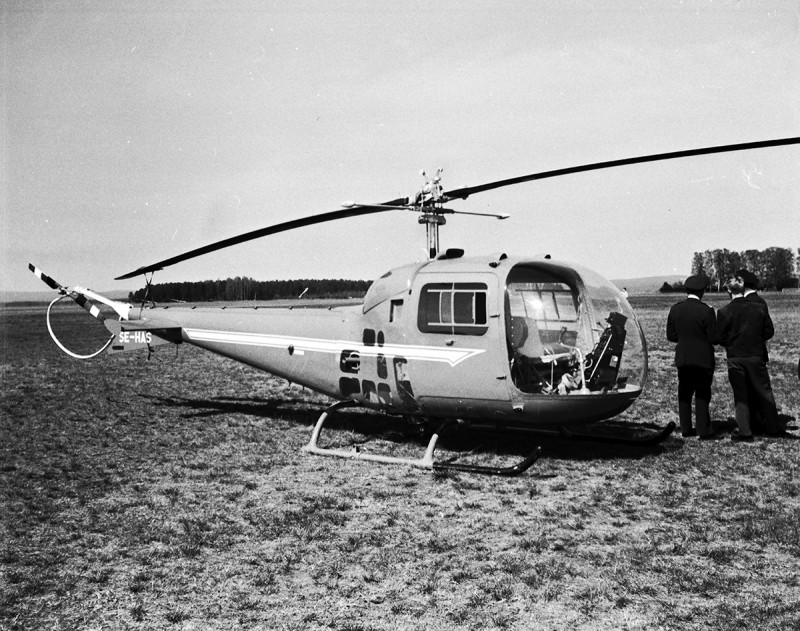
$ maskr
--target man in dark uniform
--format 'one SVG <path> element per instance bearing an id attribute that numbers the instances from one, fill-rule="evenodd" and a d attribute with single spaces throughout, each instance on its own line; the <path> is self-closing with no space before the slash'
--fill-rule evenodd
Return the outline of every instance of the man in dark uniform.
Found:
<path id="1" fill-rule="evenodd" d="M 728 288 L 732 296 L 731 302 L 718 311 L 716 342 L 726 348 L 729 381 L 733 390 L 738 433 L 731 436 L 734 441 L 753 441 L 750 421 L 750 401 L 760 406 L 767 434 L 776 436 L 786 434 L 780 424 L 765 360 L 766 353 L 765 342 L 774 335 L 774 327 L 766 307 L 744 298 L 744 280 L 737 274 L 728 280 Z"/>
<path id="2" fill-rule="evenodd" d="M 768 307 L 766 301 L 757 292 L 759 284 L 759 279 L 755 274 L 745 269 L 741 269 L 736 272 L 736 276 L 742 280 L 743 286 L 743 294 L 746 299 L 761 305 L 768 311 Z M 765 349 L 764 359 L 768 362 L 768 356 Z"/>
<path id="3" fill-rule="evenodd" d="M 681 432 L 684 437 L 699 435 L 702 440 L 714 437 L 709 414 L 709 407 L 715 362 L 713 342 L 715 338 L 715 330 L 716 320 L 714 310 L 701 300 L 709 282 L 708 278 L 702 275 L 692 275 L 683 283 L 688 296 L 685 300 L 672 306 L 667 319 L 666 332 L 668 340 L 677 343 L 675 354 L 675 363 L 678 373 L 678 404 Z M 692 427 L 692 396 L 695 398 L 696 430 Z"/>
<path id="4" fill-rule="evenodd" d="M 744 287 L 743 293 L 745 298 L 750 301 L 762 305 L 768 311 L 768 307 L 766 301 L 757 292 L 759 285 L 759 279 L 754 273 L 744 269 L 736 270 L 736 276 L 742 279 Z M 758 401 L 758 397 L 752 392 L 749 393 L 750 407 L 750 418 L 751 428 L 755 434 L 765 433 L 765 429 L 763 417 Z M 765 363 L 769 363 L 768 351 L 766 345 L 764 347 L 764 359 Z"/>

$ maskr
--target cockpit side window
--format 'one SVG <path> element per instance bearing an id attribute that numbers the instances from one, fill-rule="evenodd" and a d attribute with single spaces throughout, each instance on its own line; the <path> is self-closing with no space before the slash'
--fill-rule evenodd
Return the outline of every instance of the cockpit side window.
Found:
<path id="1" fill-rule="evenodd" d="M 484 335 L 488 329 L 487 308 L 487 285 L 483 283 L 430 283 L 423 286 L 420 296 L 418 316 L 418 327 L 421 332 L 468 335 Z"/>

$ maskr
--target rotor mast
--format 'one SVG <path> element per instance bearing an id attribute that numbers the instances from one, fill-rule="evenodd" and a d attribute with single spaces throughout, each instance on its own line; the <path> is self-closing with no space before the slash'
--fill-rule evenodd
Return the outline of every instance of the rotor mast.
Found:
<path id="1" fill-rule="evenodd" d="M 443 168 L 439 167 L 433 177 L 428 178 L 424 170 L 419 173 L 426 178 L 423 188 L 412 197 L 406 200 L 409 204 L 408 208 L 421 213 L 418 222 L 426 225 L 426 236 L 429 259 L 435 259 L 440 251 L 439 242 L 439 227 L 446 224 L 445 214 L 460 214 L 490 217 L 502 220 L 508 218 L 509 214 L 500 214 L 452 210 L 443 206 L 444 203 L 454 198 L 444 191 L 441 182 L 441 176 Z"/>
<path id="2" fill-rule="evenodd" d="M 446 220 L 442 213 L 442 206 L 444 199 L 444 193 L 441 181 L 442 167 L 439 167 L 434 175 L 428 178 L 424 169 L 419 174 L 426 178 L 423 188 L 415 195 L 414 204 L 419 207 L 422 213 L 418 220 L 420 224 L 426 224 L 426 239 L 429 259 L 435 259 L 439 251 L 439 227 L 446 224 Z"/>
<path id="3" fill-rule="evenodd" d="M 438 213 L 436 209 L 431 209 L 426 211 L 418 218 L 419 224 L 426 223 L 426 236 L 429 259 L 435 259 L 439 251 L 439 226 L 444 225 L 446 221 L 445 217 Z"/>

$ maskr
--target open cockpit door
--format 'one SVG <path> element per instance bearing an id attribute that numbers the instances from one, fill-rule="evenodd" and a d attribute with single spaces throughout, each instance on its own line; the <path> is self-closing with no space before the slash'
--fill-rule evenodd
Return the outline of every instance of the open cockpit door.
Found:
<path id="1" fill-rule="evenodd" d="M 522 393 L 541 395 L 585 394 L 641 390 L 646 378 L 646 359 L 643 336 L 637 320 L 625 297 L 614 285 L 589 270 L 572 265 L 561 265 L 549 262 L 519 263 L 510 272 L 506 280 L 505 307 L 506 336 L 511 379 L 514 387 Z"/>

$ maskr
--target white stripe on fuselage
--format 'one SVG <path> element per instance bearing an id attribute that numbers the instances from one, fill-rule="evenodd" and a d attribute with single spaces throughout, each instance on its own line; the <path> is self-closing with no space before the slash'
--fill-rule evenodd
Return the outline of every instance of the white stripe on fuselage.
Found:
<path id="1" fill-rule="evenodd" d="M 184 328 L 184 331 L 191 341 L 254 346 L 269 348 L 284 348 L 293 347 L 295 355 L 307 352 L 316 352 L 332 354 L 339 354 L 345 350 L 355 351 L 363 357 L 367 357 L 380 355 L 425 361 L 444 362 L 454 366 L 471 357 L 483 353 L 485 349 L 463 348 L 452 348 L 391 344 L 380 346 L 371 346 L 345 341 L 237 332 L 233 332 Z"/>

